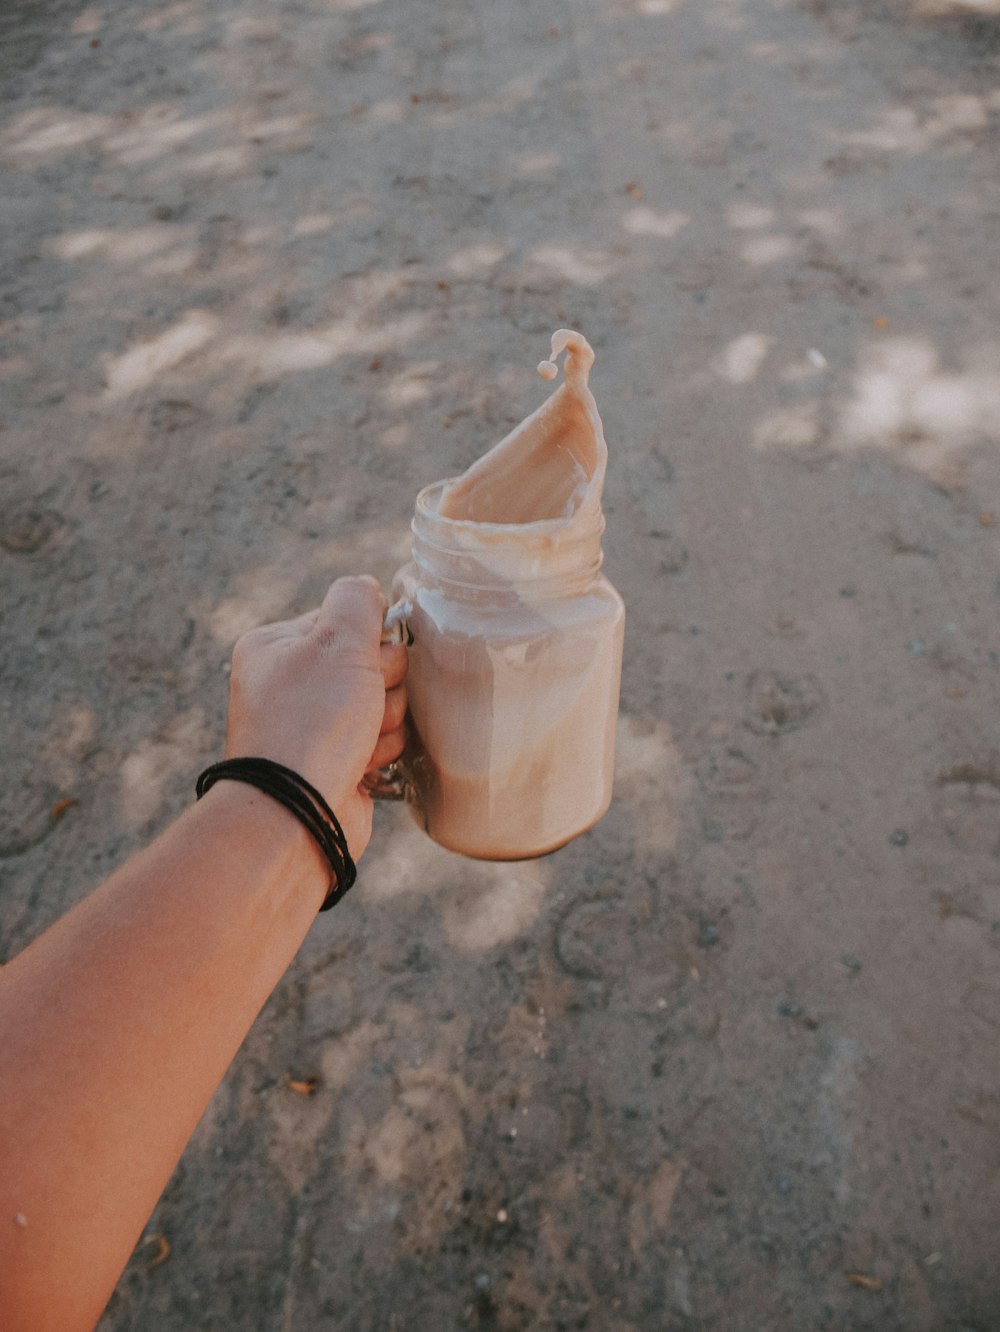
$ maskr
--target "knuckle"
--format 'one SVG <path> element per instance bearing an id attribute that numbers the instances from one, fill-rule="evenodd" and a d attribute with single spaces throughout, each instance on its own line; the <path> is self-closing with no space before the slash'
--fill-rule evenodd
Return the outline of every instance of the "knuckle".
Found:
<path id="1" fill-rule="evenodd" d="M 333 626 L 318 624 L 313 631 L 316 644 L 321 654 L 327 654 L 332 652 L 340 646 L 338 636 Z"/>
<path id="2" fill-rule="evenodd" d="M 333 659 L 337 665 L 347 669 L 360 670 L 366 673 L 378 672 L 377 657 L 374 661 L 370 645 L 347 638 L 333 626 L 316 626 L 314 633 L 314 642 L 321 657 Z"/>

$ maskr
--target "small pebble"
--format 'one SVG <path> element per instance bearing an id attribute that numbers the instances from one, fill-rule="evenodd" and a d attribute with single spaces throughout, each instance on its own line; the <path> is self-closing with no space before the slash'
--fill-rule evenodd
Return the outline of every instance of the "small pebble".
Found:
<path id="1" fill-rule="evenodd" d="M 28 1223 L 25 1214 L 19 1211 L 15 1214 L 14 1219 L 16 1225 L 21 1228 L 26 1228 Z"/>
<path id="2" fill-rule="evenodd" d="M 484 1272 L 480 1272 L 475 1275 L 474 1280 L 474 1284 L 477 1290 L 484 1291 L 490 1288 L 491 1283 L 491 1279 L 488 1273 Z"/>
<path id="3" fill-rule="evenodd" d="M 502 1208 L 497 1212 L 496 1217 L 497 1221 L 501 1224 L 505 1224 L 508 1219 L 508 1212 Z"/>
<path id="4" fill-rule="evenodd" d="M 841 955 L 841 962 L 850 972 L 855 973 L 859 972 L 862 968 L 862 962 L 857 956 L 851 953 L 845 953 Z"/>
<path id="5" fill-rule="evenodd" d="M 909 839 L 909 835 L 904 829 L 896 829 L 890 835 L 889 840 L 891 844 L 900 847 L 907 846 Z"/>
<path id="6" fill-rule="evenodd" d="M 852 598 L 856 596 L 857 590 L 854 586 L 848 585 L 840 588 L 840 595 L 845 598 Z"/>
<path id="7" fill-rule="evenodd" d="M 778 1192 L 783 1195 L 790 1193 L 792 1186 L 790 1179 L 786 1177 L 779 1177 L 777 1184 Z"/>
<path id="8" fill-rule="evenodd" d="M 800 1005 L 789 1000 L 782 1000 L 778 1006 L 778 1010 L 779 1015 L 793 1018 L 798 1018 L 802 1013 L 802 1009 Z"/>

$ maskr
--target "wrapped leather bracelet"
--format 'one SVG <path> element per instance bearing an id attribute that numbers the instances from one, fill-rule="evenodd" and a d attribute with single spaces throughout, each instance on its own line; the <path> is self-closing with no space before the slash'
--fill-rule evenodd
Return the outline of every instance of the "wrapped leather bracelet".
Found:
<path id="1" fill-rule="evenodd" d="M 275 761 L 257 757 L 226 759 L 205 769 L 196 780 L 196 798 L 200 799 L 217 781 L 225 779 L 245 782 L 266 793 L 292 813 L 306 828 L 318 843 L 330 866 L 332 873 L 331 887 L 319 911 L 326 911 L 333 907 L 355 883 L 357 875 L 356 867 L 350 855 L 345 835 L 333 811 L 321 793 L 295 771 Z"/>

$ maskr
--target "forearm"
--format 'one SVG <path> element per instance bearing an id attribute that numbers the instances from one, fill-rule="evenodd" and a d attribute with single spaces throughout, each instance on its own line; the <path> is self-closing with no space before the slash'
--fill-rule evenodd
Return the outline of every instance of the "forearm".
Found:
<path id="1" fill-rule="evenodd" d="M 87 1328 L 94 1324 L 195 1125 L 256 1015 L 300 946 L 328 887 L 328 873 L 317 848 L 291 815 L 253 788 L 224 781 L 139 855 L 0 972 L 0 1324 L 8 1331 Z"/>

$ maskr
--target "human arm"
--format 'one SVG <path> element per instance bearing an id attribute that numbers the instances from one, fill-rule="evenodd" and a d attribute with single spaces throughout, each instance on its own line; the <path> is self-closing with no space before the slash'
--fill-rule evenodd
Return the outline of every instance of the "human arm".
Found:
<path id="1" fill-rule="evenodd" d="M 0 971 L 0 1326 L 7 1332 L 68 1332 L 93 1327 L 192 1131 L 254 1019 L 297 951 L 329 888 L 329 868 L 313 839 L 288 811 L 251 786 L 222 780 L 155 840 Z M 372 802 L 358 787 L 363 772 L 398 755 L 402 744 L 404 648 L 378 648 L 385 601 L 373 580 L 345 579 L 333 585 L 320 611 L 256 631 L 236 645 L 226 755 L 270 757 L 295 769 L 325 795 L 343 826 L 352 855 L 357 861 L 371 836 Z"/>

